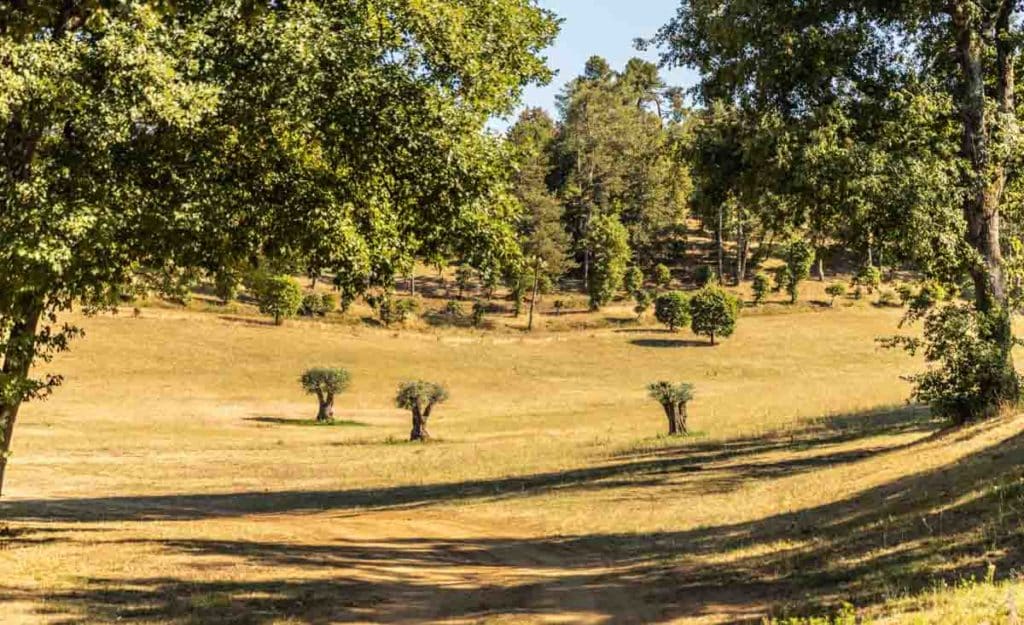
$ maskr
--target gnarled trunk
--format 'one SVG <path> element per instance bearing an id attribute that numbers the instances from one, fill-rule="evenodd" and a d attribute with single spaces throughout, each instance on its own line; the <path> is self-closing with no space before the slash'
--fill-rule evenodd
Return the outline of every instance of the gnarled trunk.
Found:
<path id="1" fill-rule="evenodd" d="M 676 412 L 679 430 L 679 434 L 688 434 L 688 417 L 687 402 L 680 402 L 676 408 Z"/>
<path id="2" fill-rule="evenodd" d="M 422 409 L 418 404 L 412 407 L 412 417 L 413 423 L 410 438 L 411 441 L 429 441 L 430 435 L 427 429 L 427 425 L 433 405 L 429 403 L 426 409 Z"/>
<path id="3" fill-rule="evenodd" d="M 329 394 L 325 395 L 317 392 L 319 407 L 316 419 L 317 423 L 330 423 L 334 418 L 334 398 L 333 394 Z"/>
<path id="4" fill-rule="evenodd" d="M 685 433 L 686 429 L 685 420 L 681 419 L 676 407 L 671 401 L 662 403 L 668 423 L 669 435 L 674 436 Z"/>

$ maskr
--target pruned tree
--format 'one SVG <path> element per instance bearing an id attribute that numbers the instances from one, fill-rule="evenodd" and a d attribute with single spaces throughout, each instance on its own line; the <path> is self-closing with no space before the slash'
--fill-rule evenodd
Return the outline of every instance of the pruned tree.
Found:
<path id="1" fill-rule="evenodd" d="M 440 384 L 419 380 L 401 383 L 396 396 L 396 405 L 400 408 L 410 410 L 412 414 L 412 427 L 410 441 L 427 441 L 430 437 L 427 428 L 429 419 L 435 406 L 447 400 L 449 396 L 446 387 Z"/>
<path id="2" fill-rule="evenodd" d="M 316 419 L 317 423 L 331 423 L 334 419 L 334 404 L 336 396 L 348 389 L 351 377 L 347 370 L 340 368 L 311 368 L 303 373 L 300 379 L 301 386 L 307 393 L 316 395 L 318 402 L 318 410 Z"/>
<path id="3" fill-rule="evenodd" d="M 690 310 L 686 293 L 676 291 L 660 294 L 655 301 L 655 316 L 658 322 L 668 327 L 670 332 L 674 332 L 690 323 Z"/>
<path id="4" fill-rule="evenodd" d="M 282 325 L 284 320 L 295 316 L 299 311 L 303 302 L 303 296 L 301 288 L 293 279 L 287 276 L 268 276 L 258 280 L 255 293 L 260 312 L 273 318 L 275 325 Z"/>
<path id="5" fill-rule="evenodd" d="M 688 433 L 688 403 L 693 397 L 693 385 L 688 383 L 674 384 L 670 382 L 662 381 L 648 385 L 648 395 L 662 405 L 668 422 L 669 436 L 684 435 Z"/>
<path id="6" fill-rule="evenodd" d="M 735 329 L 741 305 L 740 299 L 718 286 L 708 286 L 693 294 L 689 299 L 689 304 L 691 320 L 691 328 L 694 334 L 709 337 L 711 345 L 716 345 L 716 337 L 727 337 L 732 335 Z"/>

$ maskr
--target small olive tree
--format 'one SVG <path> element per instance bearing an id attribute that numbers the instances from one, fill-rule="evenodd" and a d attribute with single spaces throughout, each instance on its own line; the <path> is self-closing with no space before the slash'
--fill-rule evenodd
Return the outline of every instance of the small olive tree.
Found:
<path id="1" fill-rule="evenodd" d="M 449 396 L 447 389 L 441 384 L 419 380 L 400 383 L 396 397 L 396 405 L 400 408 L 410 410 L 412 414 L 412 427 L 410 441 L 427 441 L 430 437 L 427 428 L 427 423 L 435 406 L 447 400 Z"/>
<path id="2" fill-rule="evenodd" d="M 298 284 L 288 276 L 271 276 L 260 279 L 255 286 L 255 295 L 257 299 L 260 312 L 273 317 L 275 325 L 282 325 L 286 318 L 294 317 L 298 312 L 302 303 L 303 294 Z"/>
<path id="3" fill-rule="evenodd" d="M 825 288 L 826 294 L 830 296 L 830 306 L 834 306 L 837 298 L 844 296 L 847 292 L 847 286 L 842 283 L 834 283 Z"/>
<path id="4" fill-rule="evenodd" d="M 333 421 L 335 396 L 345 391 L 349 386 L 351 376 L 347 370 L 339 368 L 312 368 L 301 374 L 300 383 L 306 392 L 317 396 L 319 407 L 316 419 L 317 423 L 329 423 Z"/>
<path id="5" fill-rule="evenodd" d="M 660 294 L 655 301 L 655 315 L 657 320 L 668 327 L 671 332 L 675 332 L 678 328 L 686 326 L 690 320 L 687 298 L 684 293 L 676 291 Z"/>
<path id="6" fill-rule="evenodd" d="M 693 385 L 688 383 L 673 384 L 665 381 L 649 384 L 648 391 L 650 397 L 661 404 L 665 412 L 668 422 L 670 436 L 688 434 L 688 418 L 687 405 L 693 396 Z"/>
<path id="7" fill-rule="evenodd" d="M 714 286 L 708 286 L 694 294 L 689 301 L 691 321 L 691 329 L 695 334 L 709 337 L 711 345 L 715 345 L 715 336 L 726 337 L 731 336 L 734 332 L 740 309 L 740 302 L 738 298 L 720 287 Z"/>

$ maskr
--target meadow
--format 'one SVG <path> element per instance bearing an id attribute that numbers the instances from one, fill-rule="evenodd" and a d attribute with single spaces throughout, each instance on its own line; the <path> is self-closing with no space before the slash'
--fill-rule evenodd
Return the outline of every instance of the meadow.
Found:
<path id="1" fill-rule="evenodd" d="M 538 331 L 526 335 L 510 317 L 494 315 L 492 328 L 380 328 L 358 321 L 292 321 L 278 328 L 248 313 L 154 307 L 89 318 L 74 316 L 88 335 L 51 365 L 68 379 L 51 400 L 27 405 L 20 423 L 0 518 L 0 619 L 3 623 L 284 624 L 359 623 L 731 623 L 841 614 L 847 602 L 858 618 L 897 622 L 965 622 L 964 613 L 1010 623 L 1020 590 L 1012 575 L 1022 553 L 1024 485 L 1021 457 L 1023 416 L 1009 415 L 968 429 L 948 430 L 922 407 L 905 404 L 911 387 L 899 377 L 921 367 L 903 353 L 881 349 L 874 339 L 895 332 L 903 311 L 845 299 L 838 307 L 770 305 L 745 312 L 735 335 L 712 349 L 702 338 L 632 322 L 626 305 L 595 314 L 544 315 Z M 446 383 L 452 398 L 434 415 L 430 444 L 408 444 L 409 414 L 392 406 L 397 383 L 421 377 Z M 298 374 L 316 365 L 343 366 L 353 373 L 352 389 L 339 398 L 334 426 L 313 426 L 317 403 L 299 389 Z M 645 384 L 662 379 L 694 383 L 690 437 L 669 440 L 660 408 L 646 396 Z M 987 591 L 965 595 L 962 583 L 974 576 Z"/>

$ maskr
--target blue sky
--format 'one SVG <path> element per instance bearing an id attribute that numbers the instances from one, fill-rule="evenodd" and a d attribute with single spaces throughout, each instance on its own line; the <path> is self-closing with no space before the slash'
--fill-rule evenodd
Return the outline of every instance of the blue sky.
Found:
<path id="1" fill-rule="evenodd" d="M 634 38 L 651 36 L 672 17 L 679 5 L 679 0 L 539 0 L 540 5 L 555 12 L 563 19 L 562 30 L 554 46 L 547 51 L 550 66 L 559 72 L 552 83 L 544 87 L 531 87 L 525 92 L 524 103 L 528 106 L 540 106 L 554 113 L 556 96 L 565 83 L 581 73 L 587 59 L 595 54 L 605 57 L 615 69 L 621 69 L 630 58 L 637 56 L 657 61 L 657 53 L 650 51 L 642 54 L 633 47 Z M 662 72 L 667 84 L 688 86 L 696 82 L 693 74 L 685 69 Z M 497 126 L 507 125 L 499 122 Z"/>

